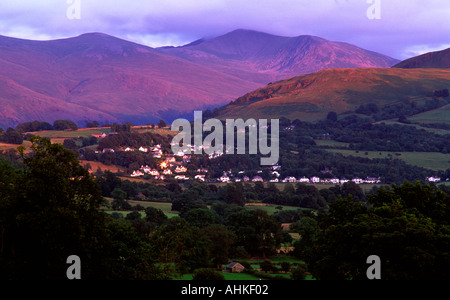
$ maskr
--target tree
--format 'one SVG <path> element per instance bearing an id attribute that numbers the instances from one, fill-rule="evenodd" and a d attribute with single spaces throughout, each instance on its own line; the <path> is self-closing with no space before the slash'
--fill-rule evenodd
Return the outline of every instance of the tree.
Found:
<path id="1" fill-rule="evenodd" d="M 163 128 L 167 126 L 166 122 L 164 120 L 160 120 L 157 125 L 158 125 L 159 128 Z"/>
<path id="2" fill-rule="evenodd" d="M 173 274 L 173 270 L 171 264 L 173 263 L 178 272 L 191 272 L 196 269 L 210 266 L 208 251 L 208 241 L 205 239 L 204 234 L 200 229 L 190 226 L 186 221 L 179 217 L 173 217 L 163 224 L 150 234 L 150 243 L 160 262 L 165 263 L 165 274 Z"/>
<path id="3" fill-rule="evenodd" d="M 260 263 L 261 270 L 264 272 L 271 272 L 275 270 L 276 268 L 272 263 L 272 262 L 268 260 L 264 260 L 264 261 Z"/>
<path id="4" fill-rule="evenodd" d="M 89 128 L 96 128 L 100 125 L 98 121 L 94 121 L 92 122 L 87 122 L 86 127 Z"/>
<path id="5" fill-rule="evenodd" d="M 182 214 L 181 217 L 187 221 L 191 226 L 194 226 L 200 228 L 205 228 L 205 227 L 210 225 L 216 223 L 216 214 L 212 211 L 206 208 L 195 208 L 187 211 Z"/>
<path id="6" fill-rule="evenodd" d="M 213 269 L 200 269 L 196 271 L 194 275 L 193 280 L 213 281 L 220 280 L 225 280 L 225 277 L 220 273 Z"/>
<path id="7" fill-rule="evenodd" d="M 120 188 L 115 188 L 111 193 L 112 198 L 113 196 L 112 207 L 115 210 L 127 210 L 131 208 L 131 205 L 125 200 L 126 196 L 126 192 L 124 191 Z"/>
<path id="8" fill-rule="evenodd" d="M 310 217 L 302 217 L 300 220 L 290 225 L 291 230 L 300 234 L 300 239 L 294 243 L 294 255 L 298 257 L 303 259 L 307 259 L 311 257 L 314 250 L 313 245 L 314 241 L 319 233 L 319 226 L 318 222 L 314 219 Z"/>
<path id="9" fill-rule="evenodd" d="M 55 120 L 53 126 L 54 129 L 57 130 L 64 130 L 68 129 L 73 130 L 77 130 L 78 128 L 78 127 L 74 122 L 67 120 Z"/>
<path id="10" fill-rule="evenodd" d="M 382 260 L 382 278 L 387 279 L 417 280 L 424 279 L 450 279 L 450 257 L 448 252 L 450 225 L 450 196 L 430 185 L 423 185 L 418 182 L 413 184 L 406 182 L 399 186 L 394 185 L 389 188 L 381 188 L 374 194 L 368 196 L 370 208 L 356 202 L 350 197 L 340 199 L 330 205 L 330 212 L 321 224 L 324 230 L 314 243 L 314 254 L 310 262 L 315 277 L 321 279 L 367 279 L 366 274 L 367 267 L 366 260 L 370 255 L 378 255 Z"/>
<path id="11" fill-rule="evenodd" d="M 305 272 L 306 272 L 307 269 L 305 265 L 301 264 L 303 265 L 299 265 L 292 270 L 292 274 L 291 276 L 292 280 L 305 280 L 306 276 Z"/>
<path id="12" fill-rule="evenodd" d="M 163 224 L 164 222 L 168 220 L 168 218 L 161 209 L 159 209 L 152 207 L 148 207 L 145 209 L 145 213 L 146 215 L 145 220 L 155 226 L 159 226 Z"/>
<path id="13" fill-rule="evenodd" d="M 276 248 L 277 248 L 283 239 L 281 225 L 274 220 L 267 212 L 257 209 L 253 210 L 242 210 L 229 215 L 227 220 L 228 228 L 234 232 L 237 237 L 236 241 L 238 245 L 242 245 L 250 254 L 266 256 L 274 253 Z"/>
<path id="14" fill-rule="evenodd" d="M 337 113 L 333 111 L 332 111 L 327 114 L 327 118 L 325 118 L 329 121 L 336 122 L 338 120 Z"/>
<path id="15" fill-rule="evenodd" d="M 227 263 L 228 259 L 231 252 L 231 248 L 234 244 L 236 240 L 236 235 L 232 231 L 228 230 L 225 226 L 217 224 L 212 224 L 204 229 L 205 236 L 208 241 L 209 239 L 209 245 L 208 250 L 210 255 L 213 262 L 217 267 L 217 269 L 221 269 L 221 265 Z"/>
<path id="16" fill-rule="evenodd" d="M 98 186 L 92 176 L 78 162 L 73 153 L 65 149 L 60 144 L 51 144 L 49 140 L 36 137 L 31 137 L 33 156 L 25 156 L 22 147 L 20 151 L 26 168 L 15 176 L 9 187 L 7 200 L 1 208 L 0 226 L 2 230 L 0 261 L 0 277 L 12 279 L 26 278 L 37 279 L 65 278 L 67 265 L 66 260 L 69 255 L 76 254 L 81 258 L 85 267 L 83 273 L 85 278 L 102 277 L 106 267 L 104 253 L 107 237 L 104 228 L 104 214 L 98 209 L 103 202 Z"/>
<path id="17" fill-rule="evenodd" d="M 2 141 L 9 144 L 14 144 L 21 145 L 23 142 L 23 138 L 21 134 L 13 128 L 9 127 L 3 134 L 0 131 L 0 141 Z"/>

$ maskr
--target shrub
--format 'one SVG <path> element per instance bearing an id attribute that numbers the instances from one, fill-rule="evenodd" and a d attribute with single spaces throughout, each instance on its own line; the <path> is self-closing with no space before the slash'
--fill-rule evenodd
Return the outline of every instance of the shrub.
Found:
<path id="1" fill-rule="evenodd" d="M 225 280 L 224 276 L 220 273 L 214 270 L 215 269 L 210 269 L 204 268 L 206 269 L 198 269 L 195 273 L 193 277 L 193 280 L 207 280 L 211 281 L 220 280 Z"/>

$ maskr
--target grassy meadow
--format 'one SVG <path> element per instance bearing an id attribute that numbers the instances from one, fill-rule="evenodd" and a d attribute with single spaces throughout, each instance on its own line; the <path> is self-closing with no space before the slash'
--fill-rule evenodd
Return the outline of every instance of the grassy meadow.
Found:
<path id="1" fill-rule="evenodd" d="M 362 157 L 371 159 L 382 158 L 387 158 L 400 159 L 408 164 L 433 170 L 438 171 L 445 170 L 450 168 L 450 154 L 437 153 L 429 152 L 399 152 L 377 151 L 362 151 L 343 149 L 326 149 L 327 151 L 335 153 L 340 153 L 345 156 L 349 156 Z"/>

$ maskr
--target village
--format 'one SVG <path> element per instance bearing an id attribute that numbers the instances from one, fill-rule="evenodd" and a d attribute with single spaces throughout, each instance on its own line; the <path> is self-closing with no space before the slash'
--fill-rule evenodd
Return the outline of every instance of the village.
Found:
<path id="1" fill-rule="evenodd" d="M 129 176 L 133 178 L 142 177 L 146 175 L 152 176 L 155 180 L 159 180 L 163 181 L 171 178 L 182 181 L 193 180 L 197 180 L 202 182 L 215 183 L 251 182 L 290 183 L 319 184 L 343 184 L 351 181 L 357 184 L 381 184 L 381 179 L 369 176 L 364 179 L 356 177 L 351 179 L 334 177 L 332 178 L 321 178 L 317 176 L 309 177 L 305 176 L 298 178 L 292 176 L 288 176 L 281 178 L 280 170 L 281 166 L 277 164 L 270 167 L 270 180 L 264 180 L 262 176 L 258 175 L 249 177 L 243 169 L 234 174 L 231 170 L 224 171 L 222 176 L 215 178 L 208 176 L 208 169 L 204 168 L 197 169 L 193 175 L 189 176 L 187 166 L 191 160 L 191 155 L 181 151 L 174 154 L 164 154 L 160 144 L 150 147 L 143 147 L 135 148 L 127 147 L 116 149 L 106 148 L 102 150 L 103 153 L 108 152 L 123 151 L 127 152 L 132 151 L 139 151 L 152 154 L 154 158 L 159 159 L 158 168 L 152 168 L 147 165 L 142 165 L 138 170 L 133 170 Z M 214 153 L 208 156 L 211 159 L 218 158 L 221 154 Z M 264 170 L 258 170 L 257 173 L 262 173 Z M 196 150 L 191 145 L 191 151 Z M 322 173 L 330 172 L 326 170 Z"/>

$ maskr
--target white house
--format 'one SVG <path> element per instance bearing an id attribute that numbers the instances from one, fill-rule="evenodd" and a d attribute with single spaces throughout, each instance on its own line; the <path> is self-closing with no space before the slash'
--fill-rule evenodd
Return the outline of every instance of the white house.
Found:
<path id="1" fill-rule="evenodd" d="M 256 176 L 252 178 L 252 182 L 263 182 L 263 178 L 259 176 Z"/>
<path id="2" fill-rule="evenodd" d="M 380 183 L 382 181 L 378 178 L 370 177 L 368 177 L 365 179 L 365 183 L 372 184 L 376 183 Z"/>
<path id="3" fill-rule="evenodd" d="M 270 174 L 272 174 L 272 176 L 274 176 L 278 178 L 280 175 L 280 173 L 276 171 L 274 171 Z"/>
<path id="4" fill-rule="evenodd" d="M 172 170 L 168 169 L 164 169 L 163 172 L 164 175 L 171 175 L 172 174 Z"/>
<path id="5" fill-rule="evenodd" d="M 431 176 L 433 177 L 429 177 L 428 176 L 427 181 L 432 182 L 440 182 L 441 180 L 442 179 L 437 177 Z"/>
<path id="6" fill-rule="evenodd" d="M 364 180 L 360 179 L 362 178 L 355 177 L 357 178 L 353 178 L 352 181 L 357 184 L 361 184 L 364 183 Z"/>
<path id="7" fill-rule="evenodd" d="M 187 168 L 183 166 L 177 166 L 175 170 L 175 173 L 183 173 L 187 171 Z"/>
<path id="8" fill-rule="evenodd" d="M 345 178 L 341 179 L 340 180 L 340 184 L 343 184 L 349 182 L 349 180 Z"/>
<path id="9" fill-rule="evenodd" d="M 330 181 L 330 183 L 335 184 L 339 184 L 339 179 L 337 178 L 332 178 L 328 181 Z"/>
<path id="10" fill-rule="evenodd" d="M 297 182 L 297 179 L 296 178 L 292 176 L 289 176 L 285 178 L 282 182 L 288 182 L 293 183 Z"/>
<path id="11" fill-rule="evenodd" d="M 136 170 L 129 176 L 133 177 L 137 177 L 145 175 L 144 174 L 144 173 L 138 170 Z"/>
<path id="12" fill-rule="evenodd" d="M 138 150 L 142 152 L 146 152 L 144 153 L 148 152 L 148 148 L 143 147 L 141 146 Z"/>
<path id="13" fill-rule="evenodd" d="M 176 175 L 174 178 L 178 180 L 187 180 L 190 178 L 185 175 Z"/>
<path id="14" fill-rule="evenodd" d="M 152 169 L 147 173 L 153 176 L 158 176 L 160 175 L 159 171 L 155 169 Z"/>
<path id="15" fill-rule="evenodd" d="M 197 179 L 204 182 L 205 180 L 205 175 L 197 175 L 196 174 L 195 179 Z"/>
<path id="16" fill-rule="evenodd" d="M 298 180 L 298 182 L 303 183 L 308 183 L 311 181 L 306 177 L 304 176 Z"/>
<path id="17" fill-rule="evenodd" d="M 315 176 L 313 177 L 311 177 L 310 180 L 311 183 L 320 183 L 320 178 Z"/>
<path id="18" fill-rule="evenodd" d="M 175 163 L 176 162 L 176 158 L 172 156 L 168 157 L 165 159 L 165 162 L 170 163 Z"/>
<path id="19" fill-rule="evenodd" d="M 224 175 L 223 175 L 218 179 L 222 182 L 227 183 L 231 180 L 230 179 L 225 173 Z"/>

